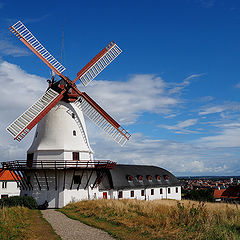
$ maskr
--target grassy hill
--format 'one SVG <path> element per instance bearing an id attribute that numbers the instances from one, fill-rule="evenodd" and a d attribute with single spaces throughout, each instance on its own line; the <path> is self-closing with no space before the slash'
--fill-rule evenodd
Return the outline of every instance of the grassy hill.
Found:
<path id="1" fill-rule="evenodd" d="M 111 234 L 111 235 L 120 239 L 129 239 L 133 240 L 148 239 L 213 239 L 240 239 L 240 210 L 238 205 L 218 203 L 207 203 L 184 200 L 179 202 L 174 200 L 158 200 L 150 201 L 128 200 L 95 200 L 91 201 L 86 201 L 71 203 L 59 211 L 74 219 L 77 219 L 87 224 L 103 229 Z"/>
<path id="2" fill-rule="evenodd" d="M 44 219 L 43 219 L 41 214 L 39 210 L 31 210 L 27 208 L 18 206 L 19 207 L 4 207 L 0 209 L 0 240 L 28 240 L 26 239 L 33 240 L 60 240 L 60 236 L 56 235 L 49 223 Z"/>

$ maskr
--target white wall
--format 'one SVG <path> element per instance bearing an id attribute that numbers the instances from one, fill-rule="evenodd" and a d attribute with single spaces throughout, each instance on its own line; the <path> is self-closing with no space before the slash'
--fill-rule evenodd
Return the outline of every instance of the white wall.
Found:
<path id="1" fill-rule="evenodd" d="M 99 195 L 98 193 L 99 198 L 103 198 L 103 192 L 107 192 L 108 193 L 107 196 L 108 199 L 118 199 L 118 197 L 119 191 L 123 191 L 122 192 L 122 199 L 133 199 L 146 200 L 165 199 L 172 199 L 181 200 L 181 187 L 179 186 L 175 187 L 163 187 L 159 188 L 135 189 L 122 190 L 116 191 L 118 190 L 100 191 L 99 190 Z M 144 196 L 141 196 L 141 191 L 144 190 Z M 131 191 L 134 191 L 134 195 L 132 198 L 131 195 Z M 152 196 L 151 191 L 152 189 L 154 190 L 154 194 Z M 168 192 L 168 188 L 170 188 L 170 195 Z M 160 194 L 160 189 L 162 189 L 162 194 Z M 178 192 L 176 192 L 176 187 L 178 190 Z"/>
<path id="2" fill-rule="evenodd" d="M 8 197 L 13 196 L 19 196 L 20 194 L 20 188 L 17 187 L 17 183 L 14 181 L 0 181 L 0 197 L 1 199 L 1 195 L 8 195 Z M 7 188 L 2 188 L 2 182 L 7 182 Z"/>
<path id="3" fill-rule="evenodd" d="M 96 174 L 97 173 L 93 172 L 90 180 L 86 189 L 84 189 L 87 184 L 88 178 L 90 177 L 91 171 L 84 171 L 83 177 L 80 186 L 79 190 L 77 190 L 78 184 L 72 184 L 72 189 L 70 189 L 72 181 L 73 174 L 73 170 L 66 171 L 65 182 L 65 189 L 63 189 L 64 175 L 64 171 L 57 171 L 57 191 L 55 188 L 55 172 L 53 169 L 52 171 L 46 170 L 47 179 L 49 190 L 47 190 L 47 186 L 45 177 L 43 171 L 37 171 L 37 177 L 41 187 L 41 190 L 40 190 L 36 179 L 33 173 L 30 172 L 26 175 L 30 176 L 30 181 L 34 189 L 22 189 L 21 194 L 22 196 L 26 195 L 34 197 L 39 205 L 47 201 L 49 205 L 49 208 L 60 208 L 66 205 L 71 202 L 76 201 L 98 198 L 98 192 L 99 194 L 98 188 L 91 189 L 90 185 L 91 186 L 94 182 L 96 178 Z M 81 175 L 83 171 L 75 171 L 75 175 Z"/>

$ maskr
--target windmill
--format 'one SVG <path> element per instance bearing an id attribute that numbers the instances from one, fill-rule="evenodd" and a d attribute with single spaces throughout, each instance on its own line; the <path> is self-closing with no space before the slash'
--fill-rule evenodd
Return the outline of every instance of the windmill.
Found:
<path id="1" fill-rule="evenodd" d="M 77 73 L 77 77 L 72 81 L 61 73 L 65 70 L 65 67 L 54 58 L 42 45 L 24 25 L 21 21 L 19 21 L 8 29 L 17 37 L 34 53 L 57 75 L 61 78 L 58 82 L 49 82 L 49 87 L 45 94 L 12 123 L 7 128 L 7 130 L 16 140 L 21 141 L 40 120 L 61 100 L 68 102 L 74 102 L 82 110 L 85 115 L 108 134 L 117 142 L 121 145 L 124 145 L 126 141 L 130 139 L 130 134 L 123 128 L 111 117 L 92 99 L 84 92 L 80 91 L 75 84 L 79 79 L 85 87 L 86 86 L 122 52 L 113 40 L 86 65 Z"/>
<path id="2" fill-rule="evenodd" d="M 85 87 L 122 52 L 113 40 L 103 49 L 87 64 L 77 73 L 77 77 L 72 81 L 62 73 L 66 68 L 60 63 L 50 54 L 21 21 L 17 22 L 8 29 L 18 38 L 52 70 L 53 74 L 46 92 L 30 107 L 5 129 L 11 134 L 15 140 L 20 141 L 25 137 L 36 124 L 38 124 L 33 142 L 28 151 L 27 157 L 27 161 L 13 161 L 3 163 L 3 169 L 8 169 L 18 174 L 21 178 L 15 179 L 22 189 L 22 194 L 34 196 L 40 204 L 46 200 L 50 202 L 50 207 L 56 207 L 63 206 L 72 199 L 68 196 L 80 198 L 73 190 L 83 190 L 82 194 L 89 197 L 89 185 L 96 195 L 96 188 L 102 180 L 106 173 L 106 169 L 113 168 L 116 163 L 106 160 L 97 161 L 93 160 L 93 153 L 88 140 L 83 114 L 93 121 L 97 126 L 105 131 L 115 141 L 122 146 L 129 140 L 130 134 L 122 127 L 91 98 L 86 93 L 79 90 L 75 83 L 79 80 Z M 71 193 L 63 193 L 65 189 L 72 190 Z M 59 80 L 54 80 L 54 75 L 60 76 Z M 87 188 L 88 192 L 84 192 Z"/>

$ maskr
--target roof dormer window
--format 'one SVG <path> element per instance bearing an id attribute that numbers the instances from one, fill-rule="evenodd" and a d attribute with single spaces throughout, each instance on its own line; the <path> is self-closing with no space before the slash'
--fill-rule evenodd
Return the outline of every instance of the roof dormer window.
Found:
<path id="1" fill-rule="evenodd" d="M 142 175 L 138 175 L 137 178 L 137 179 L 139 182 L 143 182 L 143 176 Z"/>
<path id="2" fill-rule="evenodd" d="M 148 181 L 152 181 L 152 176 L 150 175 L 148 175 L 147 178 Z"/>
<path id="3" fill-rule="evenodd" d="M 161 181 L 161 176 L 160 175 L 156 175 L 156 179 L 157 181 Z"/>
<path id="4" fill-rule="evenodd" d="M 164 179 L 167 180 L 169 180 L 169 176 L 168 175 L 164 175 Z"/>
<path id="5" fill-rule="evenodd" d="M 130 175 L 128 175 L 127 178 L 128 182 L 132 182 L 133 181 L 133 177 Z"/>

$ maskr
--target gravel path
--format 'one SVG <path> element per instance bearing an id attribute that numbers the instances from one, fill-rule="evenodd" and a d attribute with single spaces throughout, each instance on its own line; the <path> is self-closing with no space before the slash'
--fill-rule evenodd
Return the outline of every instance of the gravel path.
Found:
<path id="1" fill-rule="evenodd" d="M 46 210 L 42 210 L 43 217 L 50 223 L 55 231 L 62 239 L 63 240 L 115 240 L 109 234 L 103 231 L 89 226 L 84 224 L 79 221 L 70 219 L 67 216 L 60 212 L 56 211 L 52 209 L 48 209 Z"/>

